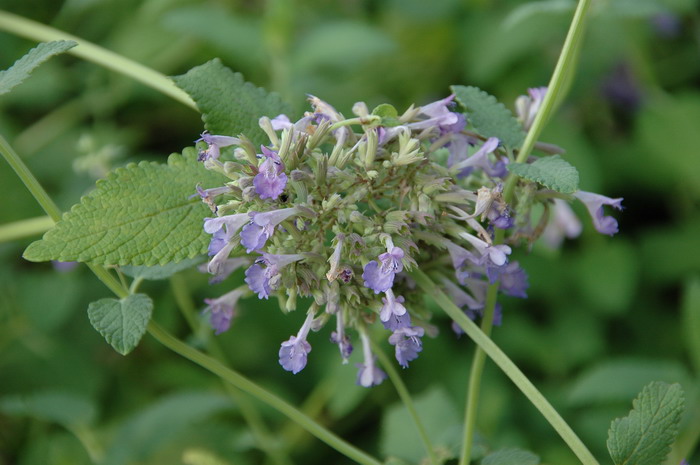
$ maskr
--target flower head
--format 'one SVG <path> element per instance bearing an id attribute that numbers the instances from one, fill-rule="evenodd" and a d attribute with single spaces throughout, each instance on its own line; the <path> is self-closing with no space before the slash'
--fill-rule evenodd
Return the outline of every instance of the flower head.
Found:
<path id="1" fill-rule="evenodd" d="M 424 335 L 424 329 L 420 327 L 405 327 L 395 330 L 394 332 L 389 338 L 389 343 L 395 346 L 395 356 L 400 365 L 406 369 L 408 366 L 408 362 L 418 358 L 418 353 L 422 351 L 422 342 L 420 338 Z"/>
<path id="2" fill-rule="evenodd" d="M 363 275 L 364 283 L 365 287 L 372 289 L 376 293 L 385 292 L 393 286 L 395 275 L 403 270 L 402 259 L 404 256 L 404 252 L 401 248 L 390 246 L 387 252 L 379 255 L 378 261 L 373 260 L 365 265 Z"/>
<path id="3" fill-rule="evenodd" d="M 285 188 L 287 183 L 287 176 L 284 172 L 284 166 L 278 154 L 266 147 L 261 147 L 265 159 L 259 167 L 259 171 L 253 181 L 256 193 L 263 199 L 269 198 L 275 200 L 281 195 Z"/>
<path id="4" fill-rule="evenodd" d="M 241 243 L 246 249 L 247 253 L 260 250 L 264 247 L 268 239 L 272 236 L 277 225 L 297 213 L 296 208 L 287 208 L 261 213 L 252 211 L 248 214 L 250 218 L 250 222 L 241 230 Z"/>

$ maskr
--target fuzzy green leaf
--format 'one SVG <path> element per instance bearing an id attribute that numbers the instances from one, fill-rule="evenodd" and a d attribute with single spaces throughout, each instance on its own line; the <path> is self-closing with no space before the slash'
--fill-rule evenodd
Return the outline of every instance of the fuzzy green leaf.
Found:
<path id="1" fill-rule="evenodd" d="M 451 89 L 459 103 L 467 110 L 469 123 L 484 137 L 497 137 L 505 145 L 511 148 L 517 148 L 521 146 L 525 137 L 522 127 L 509 110 L 493 96 L 476 87 L 470 86 L 452 85 Z"/>
<path id="2" fill-rule="evenodd" d="M 145 332 L 152 313 L 153 302 L 146 294 L 134 294 L 120 300 L 107 298 L 91 303 L 88 308 L 88 315 L 91 323 L 113 348 L 122 355 L 126 355 L 136 347 Z"/>
<path id="3" fill-rule="evenodd" d="M 490 453 L 481 460 L 481 465 L 537 465 L 541 462 L 539 458 L 535 453 L 520 449 L 511 448 L 507 449 L 503 449 Z"/>
<path id="4" fill-rule="evenodd" d="M 633 409 L 628 416 L 614 420 L 611 425 L 608 435 L 607 446 L 615 465 L 657 465 L 663 462 L 668 454 L 677 434 L 684 403 L 683 392 L 679 384 L 670 385 L 660 382 L 652 382 L 644 388 L 640 394 L 633 402 Z"/>
<path id="5" fill-rule="evenodd" d="M 204 261 L 204 257 L 195 257 L 191 259 L 187 259 L 177 263 L 171 263 L 161 266 L 125 266 L 120 268 L 123 273 L 133 278 L 139 278 L 147 280 L 161 280 L 166 279 L 179 272 L 185 270 L 201 263 Z"/>
<path id="6" fill-rule="evenodd" d="M 64 52 L 78 45 L 75 41 L 60 40 L 51 42 L 41 43 L 15 62 L 9 69 L 0 72 L 0 95 L 7 93 L 26 79 L 34 69 L 53 56 Z"/>
<path id="7" fill-rule="evenodd" d="M 537 182 L 550 189 L 563 193 L 572 193 L 578 190 L 579 174 L 576 168 L 558 155 L 541 158 L 532 163 L 512 163 L 508 165 L 508 170 L 513 173 L 525 179 Z"/>
<path id="8" fill-rule="evenodd" d="M 264 115 L 272 118 L 283 113 L 289 116 L 292 108 L 276 94 L 270 93 L 245 81 L 241 74 L 235 73 L 223 65 L 220 60 L 215 59 L 194 68 L 183 75 L 172 77 L 174 83 L 192 97 L 201 113 L 205 128 L 213 134 L 236 136 L 242 134 L 248 137 L 255 146 L 266 143 L 267 137 L 258 124 L 259 118 Z"/>
<path id="9" fill-rule="evenodd" d="M 62 220 L 39 241 L 33 243 L 25 250 L 24 258 L 31 261 L 57 260 L 87 262 L 110 265 L 153 265 L 179 261 L 205 253 L 210 237 L 202 229 L 202 220 L 212 212 L 197 197 L 190 198 L 199 182 L 204 188 L 222 185 L 225 179 L 222 175 L 207 170 L 197 161 L 194 149 L 187 149 L 184 155 L 172 154 L 167 163 L 143 162 L 119 168 L 97 183 L 97 188 L 63 216 Z"/>

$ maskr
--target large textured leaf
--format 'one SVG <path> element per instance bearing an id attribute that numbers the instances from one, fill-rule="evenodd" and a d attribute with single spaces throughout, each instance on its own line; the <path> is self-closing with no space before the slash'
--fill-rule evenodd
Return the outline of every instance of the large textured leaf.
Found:
<path id="1" fill-rule="evenodd" d="M 187 149 L 184 155 L 172 154 L 166 165 L 150 162 L 128 165 L 109 174 L 106 179 L 98 181 L 96 190 L 81 199 L 81 203 L 73 207 L 54 228 L 46 233 L 42 240 L 33 243 L 25 250 L 24 257 L 31 261 L 61 260 L 114 265 L 154 265 L 183 260 L 205 252 L 210 238 L 202 229 L 202 219 L 211 213 L 198 197 L 190 198 L 198 183 L 205 187 L 221 186 L 226 179 L 221 175 L 205 169 L 197 160 L 193 149 Z"/>
<path id="2" fill-rule="evenodd" d="M 508 165 L 508 170 L 513 173 L 523 178 L 537 182 L 550 189 L 564 193 L 572 193 L 578 190 L 579 174 L 576 168 L 558 155 L 541 158 L 532 163 L 512 163 Z"/>
<path id="3" fill-rule="evenodd" d="M 210 133 L 235 136 L 241 134 L 246 135 L 255 145 L 264 144 L 267 138 L 258 123 L 260 116 L 267 116 L 272 118 L 282 113 L 289 114 L 292 108 L 280 99 L 277 94 L 269 94 L 264 90 L 244 81 L 241 74 L 233 72 L 222 64 L 220 60 L 216 59 L 191 69 L 186 74 L 172 78 L 175 83 L 192 97 L 201 113 L 205 127 Z"/>
<path id="4" fill-rule="evenodd" d="M 106 298 L 90 303 L 88 310 L 88 315 L 91 323 L 113 348 L 122 355 L 126 355 L 136 347 L 145 332 L 152 313 L 153 302 L 146 294 L 132 294 L 123 299 Z"/>
<path id="5" fill-rule="evenodd" d="M 41 43 L 15 62 L 8 70 L 0 71 L 0 95 L 7 93 L 13 88 L 23 82 L 31 73 L 34 69 L 53 56 L 64 52 L 77 45 L 76 41 L 70 41 L 63 40 L 44 43 Z"/>
<path id="6" fill-rule="evenodd" d="M 453 85 L 451 89 L 459 103 L 464 106 L 468 113 L 468 120 L 480 134 L 486 137 L 497 137 L 505 145 L 512 148 L 518 148 L 524 140 L 525 134 L 522 127 L 509 110 L 493 96 L 476 87 L 469 86 Z"/>
<path id="7" fill-rule="evenodd" d="M 676 436 L 684 404 L 683 392 L 679 384 L 670 385 L 660 382 L 653 382 L 645 387 L 633 403 L 633 409 L 627 417 L 617 419 L 612 422 L 608 435 L 607 447 L 615 465 L 658 465 L 664 461 Z"/>

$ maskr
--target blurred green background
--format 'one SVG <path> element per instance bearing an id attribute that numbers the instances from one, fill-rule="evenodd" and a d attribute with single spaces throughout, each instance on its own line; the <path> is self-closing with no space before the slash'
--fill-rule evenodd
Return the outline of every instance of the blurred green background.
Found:
<path id="1" fill-rule="evenodd" d="M 608 463 L 605 441 L 610 420 L 629 411 L 633 397 L 651 379 L 682 383 L 688 404 L 675 463 L 694 446 L 700 433 L 700 234 L 700 6 L 697 0 L 601 0 L 594 5 L 571 91 L 540 139 L 565 147 L 567 158 L 580 169 L 582 189 L 625 199 L 619 234 L 613 238 L 597 235 L 581 205 L 574 206 L 585 224 L 583 236 L 555 252 L 539 244 L 517 256 L 530 275 L 529 300 L 504 299 L 504 323 L 492 336 L 554 404 L 603 463 Z M 576 2 L 565 0 L 522 2 L 514 0 L 217 1 L 165 0 L 0 0 L 0 8 L 72 33 L 172 76 L 217 56 L 256 85 L 279 92 L 302 113 L 306 94 L 318 95 L 349 116 L 353 102 L 392 103 L 399 109 L 445 97 L 450 84 L 477 85 L 509 105 L 529 87 L 547 85 Z M 110 294 L 84 266 L 59 274 L 51 265 L 23 262 L 21 252 L 35 237 L 0 242 L 0 464 L 267 464 L 227 392 L 212 376 L 163 348 L 147 336 L 133 354 L 121 357 L 92 328 L 85 313 L 89 302 Z M 0 97 L 0 129 L 62 208 L 67 210 L 110 169 L 143 159 L 161 160 L 191 144 L 203 128 L 196 112 L 120 75 L 67 55 L 50 60 L 12 93 Z M 302 324 L 303 312 L 283 316 L 272 302 L 245 301 L 230 331 L 217 338 L 234 368 L 300 406 L 347 439 L 377 455 L 397 455 L 416 462 L 422 452 L 389 381 L 369 391 L 354 385 L 355 366 L 342 366 L 327 330 L 311 336 L 310 365 L 295 377 L 277 365 L 277 348 Z M 425 340 L 423 354 L 402 373 L 440 444 L 455 447 L 473 346 L 468 340 L 455 338 L 445 317 L 435 308 L 439 337 Z M 480 453 L 502 447 L 530 448 L 549 464 L 575 464 L 575 457 L 538 413 L 493 365 L 487 364 L 478 424 Z M 156 300 L 155 320 L 199 347 L 213 336 L 201 331 L 192 336 L 179 310 L 173 290 L 187 290 L 196 309 L 203 308 L 202 298 L 220 295 L 243 279 L 240 274 L 213 288 L 195 271 L 181 273 L 175 282 L 148 282 L 142 288 Z M 274 435 L 297 464 L 351 463 L 268 409 L 248 399 L 261 411 Z M 0 225 L 44 215 L 4 160 L 0 164 Z M 35 44 L 0 31 L 0 69 L 7 68 Z"/>

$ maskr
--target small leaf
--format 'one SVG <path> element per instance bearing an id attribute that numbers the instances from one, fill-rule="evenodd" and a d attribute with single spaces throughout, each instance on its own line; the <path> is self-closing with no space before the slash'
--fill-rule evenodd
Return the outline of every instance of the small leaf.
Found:
<path id="1" fill-rule="evenodd" d="M 657 465 L 663 462 L 668 454 L 677 434 L 684 403 L 683 392 L 679 384 L 670 385 L 660 382 L 652 382 L 644 388 L 640 394 L 633 402 L 633 409 L 627 417 L 617 419 L 612 422 L 608 435 L 607 446 L 615 465 Z"/>
<path id="2" fill-rule="evenodd" d="M 512 163 L 507 165 L 509 171 L 525 179 L 537 182 L 550 189 L 563 193 L 572 193 L 578 190 L 579 176 L 577 169 L 558 155 L 541 158 L 532 163 Z"/>
<path id="3" fill-rule="evenodd" d="M 150 319 L 153 306 L 152 300 L 145 294 L 134 294 L 120 300 L 109 298 L 99 300 L 90 304 L 88 310 L 88 315 L 91 323 L 113 348 L 122 355 L 126 355 L 136 347 L 145 332 Z"/>
<path id="4" fill-rule="evenodd" d="M 128 165 L 109 174 L 106 179 L 98 181 L 96 190 L 82 198 L 81 203 L 73 207 L 42 239 L 31 244 L 24 252 L 24 258 L 31 261 L 57 260 L 87 262 L 112 265 L 153 265 L 179 261 L 205 253 L 211 237 L 202 230 L 203 219 L 212 213 L 197 197 L 190 198 L 199 182 L 204 188 L 222 185 L 225 179 L 222 175 L 205 169 L 196 159 L 195 150 L 186 150 L 187 155 L 172 154 L 167 165 L 149 162 Z"/>
<path id="5" fill-rule="evenodd" d="M 400 123 L 397 110 L 392 105 L 388 104 L 381 104 L 374 108 L 371 114 L 379 116 L 382 118 L 381 125 L 387 127 L 394 127 L 399 125 Z"/>
<path id="6" fill-rule="evenodd" d="M 476 87 L 469 86 L 453 85 L 451 89 L 459 103 L 467 110 L 469 123 L 484 137 L 496 137 L 505 145 L 511 148 L 518 148 L 524 142 L 525 134 L 520 124 L 508 109 L 493 96 Z"/>
<path id="7" fill-rule="evenodd" d="M 174 83 L 192 97 L 201 113 L 206 129 L 213 134 L 236 136 L 244 133 L 256 146 L 267 142 L 267 137 L 258 124 L 260 116 L 266 116 L 273 118 L 280 114 L 289 114 L 292 108 L 276 94 L 271 94 L 245 81 L 241 74 L 235 73 L 223 65 L 220 60 L 215 59 L 194 68 L 183 75 L 172 77 Z"/>
<path id="8" fill-rule="evenodd" d="M 0 95 L 7 93 L 12 89 L 23 82 L 31 73 L 34 69 L 53 56 L 64 52 L 78 45 L 75 41 L 67 40 L 60 40 L 51 42 L 41 43 L 27 53 L 13 64 L 8 70 L 0 71 Z"/>
<path id="9" fill-rule="evenodd" d="M 540 462 L 539 456 L 531 452 L 524 450 L 513 448 L 503 449 L 490 453 L 481 460 L 481 465 L 538 465 Z"/>
<path id="10" fill-rule="evenodd" d="M 166 279 L 175 274 L 199 264 L 203 262 L 204 258 L 200 256 L 189 259 L 187 259 L 177 263 L 170 263 L 160 266 L 124 266 L 120 268 L 123 273 L 133 278 L 139 278 L 149 280 L 161 280 Z"/>

